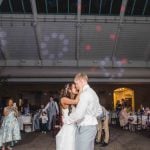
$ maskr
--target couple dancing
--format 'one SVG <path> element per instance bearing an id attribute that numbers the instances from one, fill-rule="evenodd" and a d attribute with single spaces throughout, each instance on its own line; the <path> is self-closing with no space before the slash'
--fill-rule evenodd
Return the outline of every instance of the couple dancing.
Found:
<path id="1" fill-rule="evenodd" d="M 78 73 L 75 77 L 74 79 L 74 83 L 70 84 L 69 84 L 62 90 L 60 103 L 61 105 L 63 116 L 63 123 L 64 123 L 61 129 L 57 135 L 56 136 L 56 150 L 94 150 L 94 142 L 97 131 L 97 124 L 98 124 L 97 120 L 97 116 L 98 116 L 103 113 L 102 112 L 102 108 L 99 103 L 99 99 L 97 95 L 93 89 L 88 85 L 88 78 L 86 74 L 82 73 Z"/>

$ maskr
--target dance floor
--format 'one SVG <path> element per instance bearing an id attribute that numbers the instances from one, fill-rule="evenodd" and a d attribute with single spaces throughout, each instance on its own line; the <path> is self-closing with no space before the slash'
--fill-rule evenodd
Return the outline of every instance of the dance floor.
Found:
<path id="1" fill-rule="evenodd" d="M 115 128 L 112 128 L 110 129 L 111 133 L 110 141 L 109 145 L 101 149 L 99 145 L 95 145 L 95 150 L 149 150 L 150 148 L 150 131 L 146 132 L 141 132 L 135 133 Z M 46 135 L 39 132 L 35 132 L 33 133 L 24 133 L 22 136 L 22 141 L 15 146 L 14 149 L 15 150 L 55 150 L 55 139 L 53 138 L 52 137 L 51 133 L 47 133 Z"/>

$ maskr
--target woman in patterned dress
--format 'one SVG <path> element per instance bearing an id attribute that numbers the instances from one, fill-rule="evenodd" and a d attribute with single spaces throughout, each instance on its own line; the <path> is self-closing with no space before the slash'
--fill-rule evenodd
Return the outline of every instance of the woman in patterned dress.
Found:
<path id="1" fill-rule="evenodd" d="M 7 149 L 10 150 L 12 149 L 10 145 L 11 145 L 11 142 L 15 142 L 21 139 L 20 132 L 19 124 L 17 118 L 18 113 L 17 108 L 17 107 L 12 104 L 14 104 L 12 99 L 9 99 L 8 102 L 8 106 L 4 108 L 4 117 L 1 129 L 1 133 L 2 133 L 0 138 L 1 142 L 0 141 L 0 146 L 2 146 L 2 150 L 5 150 L 6 145 L 7 147 Z"/>

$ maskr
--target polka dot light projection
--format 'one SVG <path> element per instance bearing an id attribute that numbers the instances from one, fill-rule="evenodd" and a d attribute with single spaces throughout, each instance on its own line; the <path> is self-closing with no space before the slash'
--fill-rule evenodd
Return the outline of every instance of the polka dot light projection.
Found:
<path id="1" fill-rule="evenodd" d="M 64 35 L 66 34 L 54 32 L 49 35 L 44 36 L 43 41 L 42 41 L 40 46 L 42 51 L 42 54 L 43 58 L 52 60 L 57 59 L 61 59 L 68 51 L 69 53 L 69 39 Z M 48 45 L 50 41 L 51 40 L 56 41 L 60 43 L 61 44 L 61 48 L 54 52 L 55 51 L 51 52 L 50 51 Z"/>

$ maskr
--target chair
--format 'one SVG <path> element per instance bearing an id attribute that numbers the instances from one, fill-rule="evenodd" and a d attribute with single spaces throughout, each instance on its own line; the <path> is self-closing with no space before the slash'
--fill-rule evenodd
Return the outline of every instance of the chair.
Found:
<path id="1" fill-rule="evenodd" d="M 26 131 L 26 127 L 30 127 L 31 131 L 32 131 L 33 130 L 32 117 L 30 116 L 22 116 L 23 124 L 23 131 L 26 132 L 30 132 L 30 131 Z"/>
<path id="2" fill-rule="evenodd" d="M 111 112 L 111 123 L 112 125 L 116 125 L 118 121 L 118 117 L 116 112 Z"/>
<path id="3" fill-rule="evenodd" d="M 149 113 L 147 117 L 146 126 L 147 130 L 150 130 L 150 115 Z"/>
<path id="4" fill-rule="evenodd" d="M 130 132 L 134 132 L 142 129 L 142 115 L 141 114 L 137 114 L 135 118 L 132 119 L 134 120 L 129 120 L 129 130 Z"/>
<path id="5" fill-rule="evenodd" d="M 25 132 L 26 127 L 30 127 L 32 132 L 33 129 L 33 127 L 32 123 L 23 123 L 23 131 Z"/>

